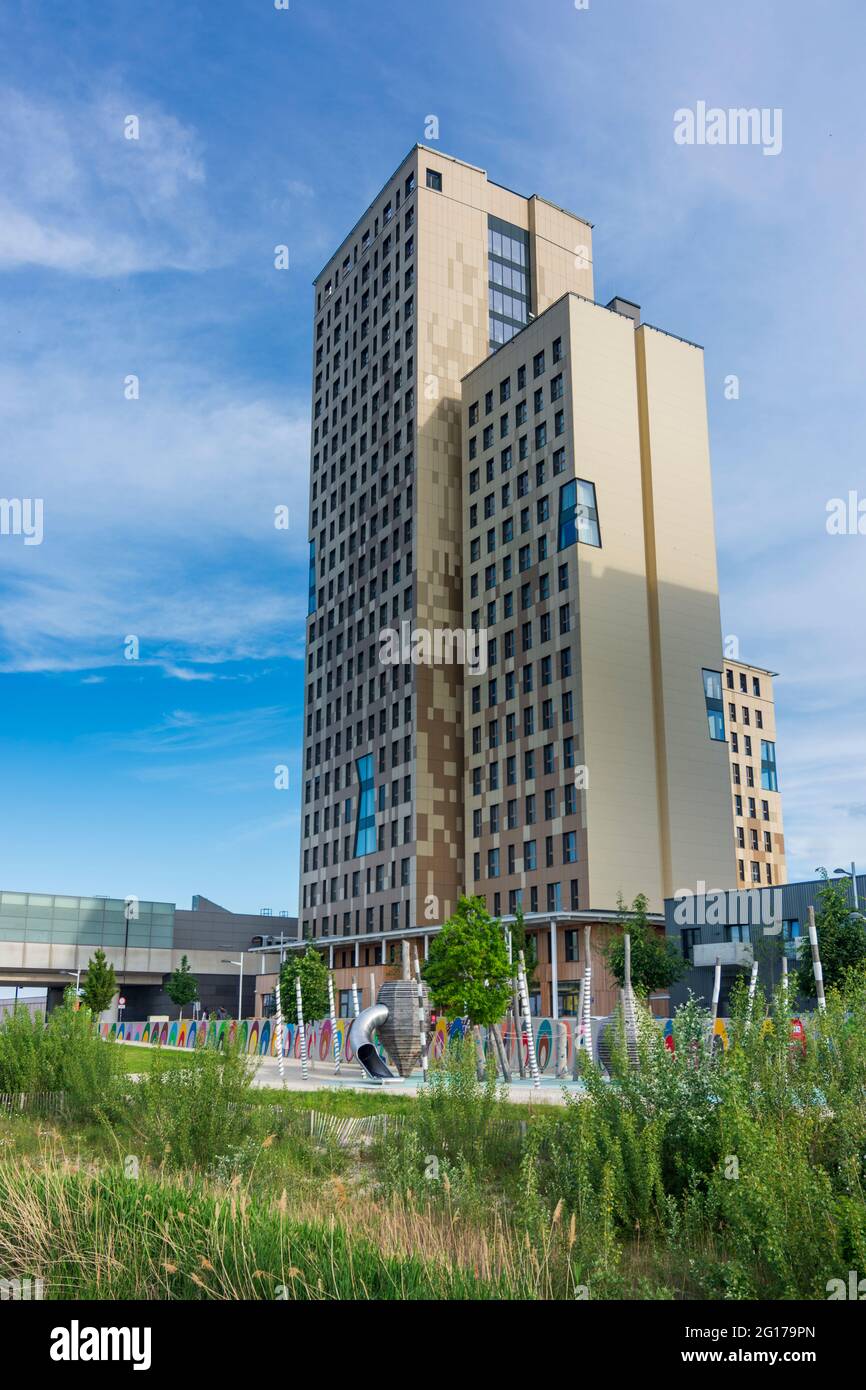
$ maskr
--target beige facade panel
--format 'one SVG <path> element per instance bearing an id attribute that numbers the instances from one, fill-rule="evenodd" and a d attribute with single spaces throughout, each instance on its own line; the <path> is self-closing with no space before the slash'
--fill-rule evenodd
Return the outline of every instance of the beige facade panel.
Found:
<path id="1" fill-rule="evenodd" d="M 662 840 L 664 897 L 684 888 L 695 891 L 699 881 L 720 888 L 735 882 L 735 866 L 731 846 L 731 815 L 726 744 L 710 739 L 703 697 L 702 669 L 722 670 L 721 633 L 702 350 L 647 326 L 635 331 L 646 512 L 647 567 L 656 664 L 655 678 L 657 743 L 662 764 L 659 782 L 659 812 Z"/>
<path id="2" fill-rule="evenodd" d="M 580 543 L 573 548 L 577 567 L 583 755 L 589 779 L 585 796 L 590 908 L 614 908 L 620 892 L 630 903 L 637 893 L 646 893 L 652 910 L 661 911 L 663 888 L 660 866 L 656 784 L 657 772 L 652 693 L 653 672 L 650 649 L 640 443 L 632 320 L 580 300 L 570 300 L 570 359 L 568 376 L 571 398 L 572 430 L 570 474 L 595 484 L 602 548 Z"/>

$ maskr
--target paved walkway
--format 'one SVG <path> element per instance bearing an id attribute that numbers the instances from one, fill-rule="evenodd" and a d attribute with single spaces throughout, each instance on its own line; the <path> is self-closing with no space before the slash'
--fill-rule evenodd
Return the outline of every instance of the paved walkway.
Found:
<path id="1" fill-rule="evenodd" d="M 307 1081 L 303 1078 L 301 1061 L 288 1057 L 284 1062 L 284 1084 L 286 1089 L 308 1091 L 325 1089 L 354 1090 L 368 1094 L 372 1092 L 399 1095 L 415 1095 L 423 1084 L 420 1070 L 410 1077 L 378 1085 L 368 1081 L 357 1062 L 343 1063 L 339 1074 L 335 1076 L 333 1062 L 309 1061 Z M 508 1100 L 523 1104 L 564 1104 L 566 1094 L 573 1096 L 583 1094 L 583 1087 L 571 1080 L 559 1081 L 552 1077 L 542 1077 L 539 1088 L 534 1089 L 530 1081 L 514 1080 L 508 1090 Z M 280 1087 L 279 1062 L 275 1057 L 258 1058 L 254 1082 L 257 1087 Z"/>
<path id="2" fill-rule="evenodd" d="M 254 1058 L 255 1066 L 253 1085 L 258 1088 L 284 1088 L 288 1090 L 309 1092 L 323 1089 L 352 1090 L 367 1094 L 373 1092 L 398 1095 L 415 1095 L 423 1084 L 420 1069 L 408 1078 L 377 1084 L 369 1081 L 357 1062 L 343 1063 L 339 1074 L 335 1075 L 333 1063 L 311 1060 L 308 1064 L 308 1077 L 304 1079 L 300 1059 L 284 1058 L 284 1078 L 281 1083 L 278 1058 L 268 1056 Z M 510 1085 L 507 1098 L 510 1102 L 525 1104 L 564 1104 L 566 1096 L 577 1096 L 585 1093 L 583 1086 L 571 1080 L 558 1080 L 551 1076 L 542 1076 L 539 1087 L 535 1089 L 529 1080 L 515 1080 Z M 152 1049 L 152 1044 L 123 1040 L 125 1046 Z M 182 1049 L 167 1048 L 171 1052 L 182 1052 Z"/>

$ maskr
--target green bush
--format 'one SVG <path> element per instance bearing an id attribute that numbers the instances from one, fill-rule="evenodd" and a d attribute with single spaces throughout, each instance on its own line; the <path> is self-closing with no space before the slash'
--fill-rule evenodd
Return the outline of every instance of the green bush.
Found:
<path id="1" fill-rule="evenodd" d="M 77 1118 L 94 1119 L 116 1112 L 118 1101 L 118 1085 L 123 1066 L 113 1044 L 99 1037 L 93 1016 L 88 1008 L 75 1009 L 68 1001 L 51 1012 L 46 1020 L 40 1016 L 32 1017 L 28 1009 L 19 1008 L 6 1015 L 0 1026 L 0 1092 L 63 1092 L 68 1111 Z"/>
<path id="2" fill-rule="evenodd" d="M 255 1131 L 255 1114 L 250 1095 L 253 1073 L 251 1065 L 236 1043 L 221 1050 L 204 1048 L 190 1052 L 187 1066 L 172 1065 L 159 1048 L 154 1054 L 151 1067 L 132 1087 L 124 1125 L 138 1153 L 170 1168 L 206 1171 L 218 1164 L 221 1168 L 242 1162 L 243 1146 Z"/>

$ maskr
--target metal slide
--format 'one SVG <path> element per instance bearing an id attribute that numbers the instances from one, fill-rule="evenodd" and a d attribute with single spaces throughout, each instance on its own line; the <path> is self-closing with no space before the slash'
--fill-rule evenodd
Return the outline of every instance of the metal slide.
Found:
<path id="1" fill-rule="evenodd" d="M 370 1079 L 379 1082 L 399 1080 L 382 1059 L 372 1040 L 372 1034 L 388 1020 L 389 1012 L 386 1005 L 377 1003 L 361 1011 L 352 1023 L 348 1040 L 357 1061 Z"/>

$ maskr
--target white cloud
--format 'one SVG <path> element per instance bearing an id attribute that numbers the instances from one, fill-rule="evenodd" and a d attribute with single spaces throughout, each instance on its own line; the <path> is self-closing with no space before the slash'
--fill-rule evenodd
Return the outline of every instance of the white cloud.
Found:
<path id="1" fill-rule="evenodd" d="M 197 270 L 226 261 L 230 243 L 209 210 L 205 195 L 206 176 L 201 143 L 195 131 L 141 96 L 113 88 L 95 100 L 41 101 L 9 87 L 0 90 L 0 169 L 4 170 L 0 205 L 0 267 L 41 267 L 95 277 L 116 276 L 167 268 Z M 138 139 L 125 138 L 125 120 L 132 115 L 138 120 Z"/>

